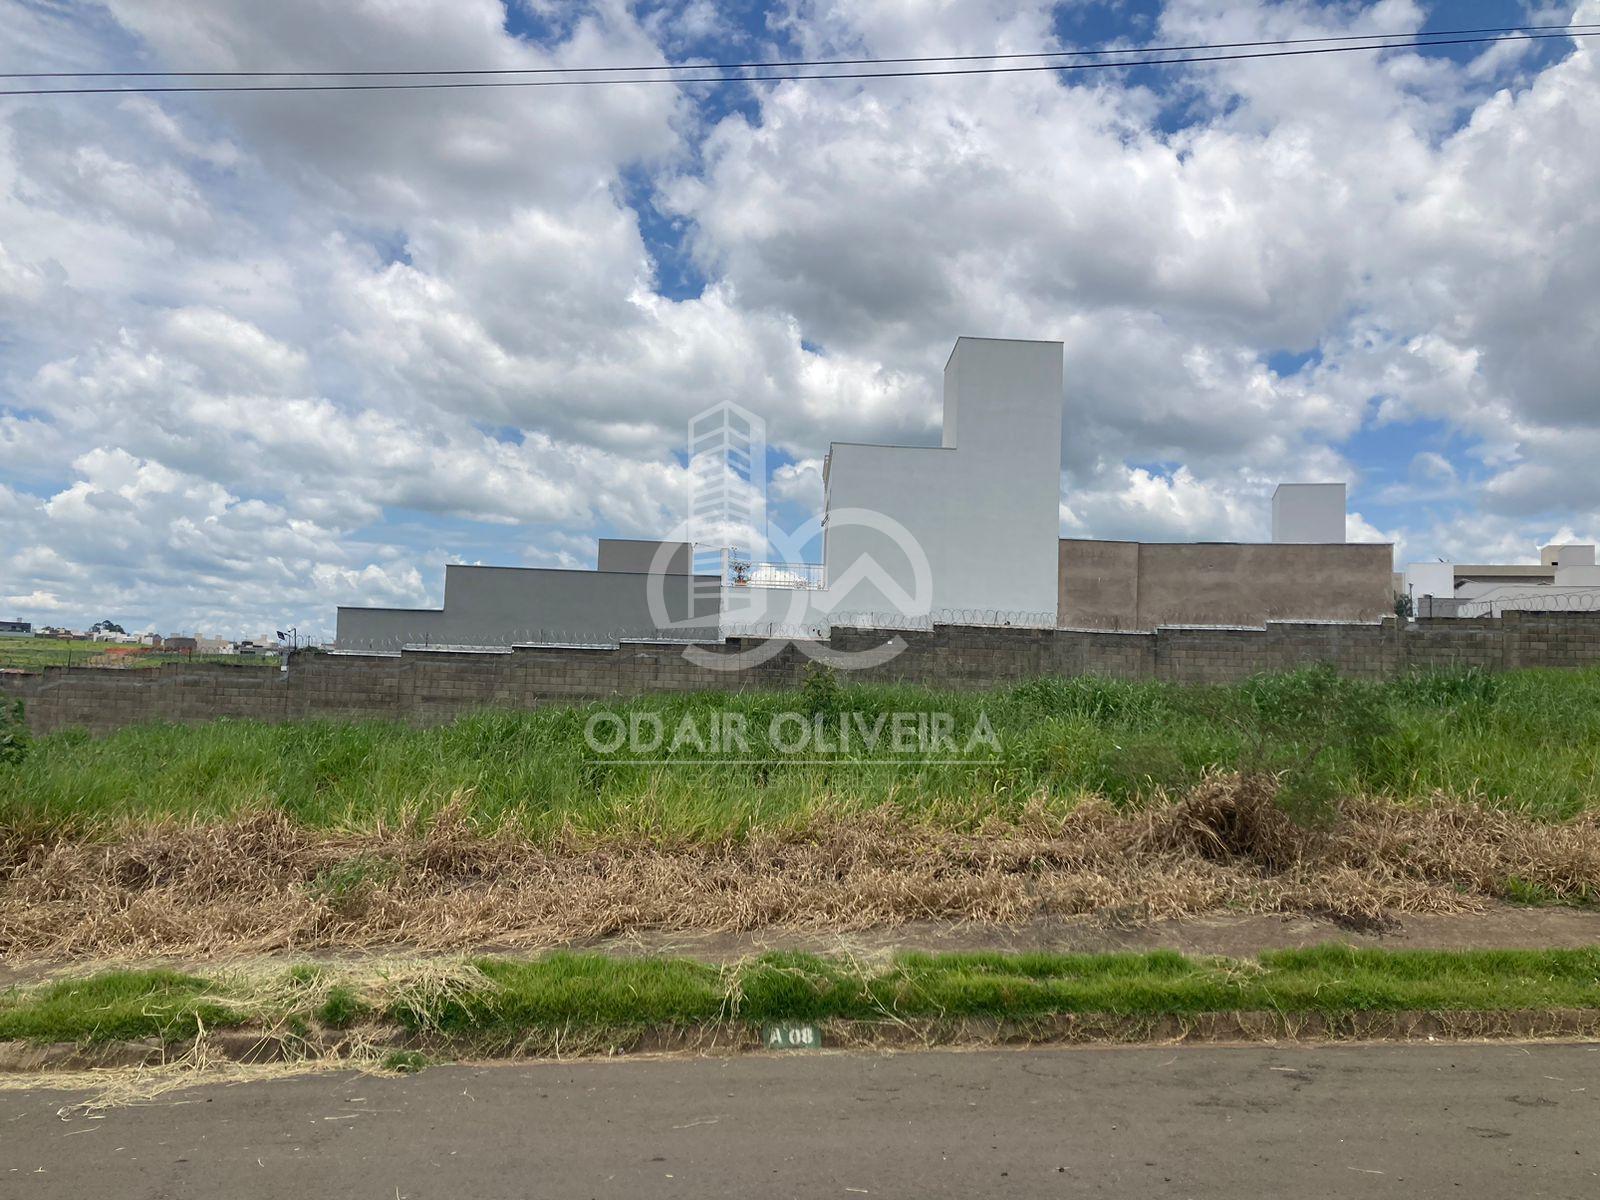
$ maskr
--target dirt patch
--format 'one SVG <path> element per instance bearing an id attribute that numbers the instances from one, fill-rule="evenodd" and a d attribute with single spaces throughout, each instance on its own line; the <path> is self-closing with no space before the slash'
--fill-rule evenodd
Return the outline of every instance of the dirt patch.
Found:
<path id="1" fill-rule="evenodd" d="M 1130 814 L 1091 800 L 1064 815 L 1032 811 L 1021 819 L 966 833 L 909 822 L 890 812 L 820 820 L 805 830 L 706 844 L 671 843 L 645 837 L 597 844 L 574 836 L 539 846 L 506 831 L 483 832 L 456 806 L 423 828 L 346 835 L 306 829 L 273 811 L 218 825 L 145 825 L 107 836 L 77 838 L 0 825 L 0 954 L 12 961 L 410 947 L 434 952 L 492 946 L 514 949 L 680 934 L 740 935 L 778 929 L 836 937 L 924 922 L 1021 928 L 1093 914 L 1106 930 L 1204 914 L 1313 914 L 1346 935 L 1369 938 L 1419 914 L 1481 913 L 1518 892 L 1560 901 L 1600 895 L 1600 824 L 1593 815 L 1555 826 L 1452 800 L 1418 807 L 1371 799 L 1350 802 L 1336 824 L 1305 831 L 1264 805 L 1256 784 L 1218 776 L 1181 801 Z"/>

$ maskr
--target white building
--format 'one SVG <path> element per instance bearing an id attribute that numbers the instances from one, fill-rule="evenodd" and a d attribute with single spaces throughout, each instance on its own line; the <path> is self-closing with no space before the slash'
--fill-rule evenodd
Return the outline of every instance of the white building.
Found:
<path id="1" fill-rule="evenodd" d="M 1444 562 L 1411 563 L 1403 574 L 1402 589 L 1411 599 L 1415 616 L 1495 617 L 1507 610 L 1538 611 L 1600 611 L 1600 566 L 1596 566 L 1596 547 L 1588 544 L 1564 544 L 1542 547 L 1539 564 L 1468 564 Z"/>
<path id="2" fill-rule="evenodd" d="M 1272 543 L 1323 544 L 1345 543 L 1346 537 L 1346 484 L 1339 483 L 1288 483 L 1277 485 L 1272 498 L 1271 521 L 1271 539 Z"/>
<path id="3" fill-rule="evenodd" d="M 826 610 L 842 617 L 888 614 L 945 622 L 1053 627 L 1056 621 L 1063 379 L 1063 343 L 961 337 L 944 368 L 942 441 L 938 448 L 834 443 L 824 467 L 824 564 Z"/>
<path id="4" fill-rule="evenodd" d="M 1064 346 L 1059 342 L 961 337 L 944 369 L 942 438 L 938 447 L 833 442 L 824 464 L 823 562 L 819 564 L 753 564 L 745 576 L 726 585 L 721 609 L 723 634 L 771 633 L 792 636 L 825 636 L 833 624 L 913 629 L 943 623 L 1054 627 L 1056 618 Z"/>

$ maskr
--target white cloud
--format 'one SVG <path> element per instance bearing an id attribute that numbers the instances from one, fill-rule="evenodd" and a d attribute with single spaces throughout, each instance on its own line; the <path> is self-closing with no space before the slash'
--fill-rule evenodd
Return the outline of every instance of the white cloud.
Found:
<path id="1" fill-rule="evenodd" d="M 68 610 L 71 606 L 54 593 L 35 588 L 31 593 L 0 597 L 0 603 L 13 610 L 34 613 L 50 613 Z"/>
<path id="2" fill-rule="evenodd" d="M 772 499 L 797 505 L 804 511 L 812 513 L 821 511 L 823 495 L 822 461 L 815 457 L 781 465 L 772 472 L 768 493 Z"/>
<path id="3" fill-rule="evenodd" d="M 90 619 L 115 601 L 145 620 L 243 630 L 282 619 L 326 627 L 336 603 L 435 601 L 440 562 L 453 555 L 578 566 L 602 532 L 658 533 L 679 498 L 683 423 L 708 403 L 731 398 L 766 417 L 770 441 L 794 459 L 770 484 L 778 501 L 814 507 L 828 440 L 935 440 L 939 365 L 959 333 L 1062 338 L 1067 347 L 1063 530 L 1081 535 L 1219 539 L 1264 536 L 1271 485 L 1283 479 L 1350 478 L 1353 535 L 1482 556 L 1536 544 L 1552 527 L 1600 525 L 1594 366 L 1600 346 L 1600 111 L 1595 53 L 1583 46 L 1549 67 L 1503 47 L 1465 67 L 1403 54 L 1235 64 L 1164 77 L 1160 92 L 1106 74 L 775 86 L 720 116 L 672 88 L 18 101 L 0 114 L 0 594 L 54 596 Z M 402 66 L 447 62 L 516 67 L 653 60 L 686 39 L 738 38 L 715 5 L 669 4 L 642 20 L 620 0 L 561 11 L 562 39 L 550 48 L 511 36 L 498 0 L 170 4 L 109 0 L 102 7 L 10 5 L 0 43 L 10 60 L 62 67 Z M 1051 41 L 1049 4 L 856 4 L 794 0 L 770 20 L 806 54 L 1025 51 Z M 1156 37 L 1295 36 L 1415 28 L 1425 5 L 1170 1 Z M 684 232 L 684 250 L 710 282 L 698 297 L 662 294 L 662 246 L 631 200 L 641 187 Z M 1400 438 L 1417 421 L 1445 431 L 1449 453 L 1406 443 L 1397 481 L 1345 444 L 1356 433 Z M 1307 366 L 1271 368 L 1271 355 L 1316 351 Z M 1600 1 L 1584 0 L 1571 19 L 1600 21 Z"/>

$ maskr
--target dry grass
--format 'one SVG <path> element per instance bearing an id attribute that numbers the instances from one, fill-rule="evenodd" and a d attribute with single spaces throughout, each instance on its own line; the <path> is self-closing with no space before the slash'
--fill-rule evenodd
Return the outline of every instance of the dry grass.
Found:
<path id="1" fill-rule="evenodd" d="M 168 1094 L 206 1085 L 260 1082 L 339 1070 L 375 1074 L 389 1074 L 384 1065 L 386 1047 L 360 1044 L 343 1047 L 335 1054 L 310 1047 L 271 1061 L 241 1061 L 228 1049 L 202 1034 L 171 1057 L 146 1065 L 47 1071 L 43 1074 L 27 1071 L 0 1075 L 0 1091 L 37 1092 L 44 1088 L 78 1095 L 56 1111 L 64 1118 L 87 1116 L 92 1118 L 108 1110 L 148 1103 Z"/>
<path id="2" fill-rule="evenodd" d="M 419 1018 L 410 1024 L 424 1034 L 432 1032 L 428 1017 L 453 999 L 490 985 L 476 964 L 465 958 L 434 960 L 396 956 L 363 968 L 347 966 L 337 972 L 309 969 L 287 972 L 279 962 L 236 965 L 210 973 L 218 987 L 212 998 L 218 1006 L 239 1012 L 250 1024 L 249 1030 L 213 1030 L 198 1022 L 191 1036 L 149 1048 L 147 1062 L 61 1068 L 44 1062 L 38 1069 L 0 1070 L 0 1091 L 50 1088 L 83 1094 L 59 1111 L 64 1115 L 94 1115 L 104 1110 L 149 1102 L 166 1094 L 208 1084 L 257 1082 L 336 1070 L 375 1074 L 393 1074 L 398 1027 L 363 1021 L 348 1029 L 302 1030 L 283 1018 L 286 1013 L 318 1009 L 339 989 L 376 1008 L 405 1009 Z M 146 1050 L 147 1043 L 114 1042 L 98 1047 L 89 1044 L 46 1046 L 43 1051 L 66 1050 L 70 1059 L 93 1061 L 99 1049 L 113 1061 Z"/>
<path id="3" fill-rule="evenodd" d="M 572 834 L 538 845 L 510 830 L 478 828 L 465 795 L 430 822 L 348 835 L 304 828 L 275 812 L 220 824 L 146 823 L 85 838 L 0 823 L 0 955 L 20 959 L 230 953 L 397 945 L 443 951 L 489 944 L 533 948 L 641 930 L 737 931 L 773 927 L 851 931 L 924 919 L 1005 923 L 1118 908 L 1154 918 L 1214 912 L 1313 912 L 1369 922 L 1404 913 L 1472 911 L 1521 887 L 1555 901 L 1600 896 L 1600 817 L 1550 824 L 1444 797 L 1419 806 L 1372 799 L 1350 800 L 1337 820 L 1319 829 L 1299 826 L 1275 805 L 1271 781 L 1214 774 L 1181 799 L 1128 813 L 1091 799 L 1063 815 L 1032 807 L 1021 817 L 962 834 L 884 812 L 819 818 L 806 827 L 707 844 L 675 843 L 646 835 L 602 840 Z"/>

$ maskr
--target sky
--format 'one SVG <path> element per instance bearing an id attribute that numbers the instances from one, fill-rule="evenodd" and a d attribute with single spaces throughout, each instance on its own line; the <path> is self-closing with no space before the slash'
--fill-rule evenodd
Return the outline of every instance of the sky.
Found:
<path id="1" fill-rule="evenodd" d="M 820 462 L 831 440 L 938 444 L 940 369 L 958 335 L 1046 338 L 1065 342 L 1062 535 L 1153 540 L 1264 540 L 1276 482 L 1348 480 L 1351 539 L 1394 542 L 1397 561 L 1535 561 L 1540 544 L 1600 537 L 1600 43 L 1559 40 L 1132 70 L 678 88 L 644 86 L 325 94 L 0 97 L 0 618 L 239 636 L 286 627 L 331 636 L 336 605 L 437 606 L 446 562 L 591 567 L 599 536 L 656 536 L 682 517 L 686 419 L 727 399 L 766 419 L 773 520 L 792 529 L 821 506 Z M 990 53 L 1600 20 L 1600 0 L 1285 0 L 788 0 L 775 4 L 600 0 L 0 0 L 0 61 L 8 71 L 465 68 Z"/>

